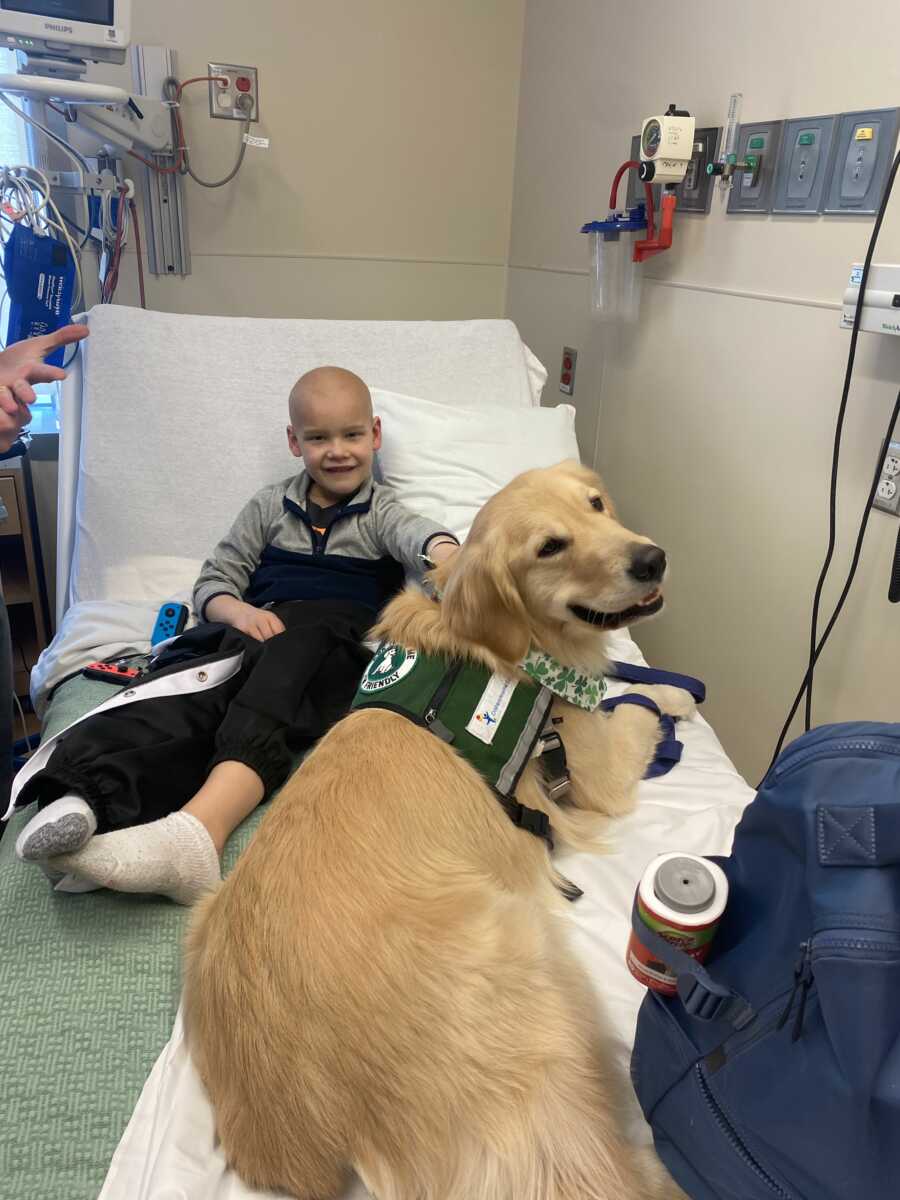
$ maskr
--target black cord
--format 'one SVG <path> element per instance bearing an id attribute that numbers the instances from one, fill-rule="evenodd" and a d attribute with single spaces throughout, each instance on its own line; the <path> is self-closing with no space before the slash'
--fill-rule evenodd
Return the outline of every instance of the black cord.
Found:
<path id="1" fill-rule="evenodd" d="M 824 632 L 812 652 L 808 668 L 781 733 L 766 774 L 770 771 L 780 753 L 785 737 L 805 691 L 811 687 L 814 668 L 836 623 L 851 589 L 859 562 L 873 503 L 881 476 L 883 453 L 878 459 L 860 523 L 852 560 L 842 591 Z M 900 414 L 900 391 L 898 391 L 882 446 L 890 440 Z"/>
<path id="2" fill-rule="evenodd" d="M 835 549 L 838 470 L 844 423 L 853 372 L 865 294 L 873 255 L 900 163 L 900 151 L 895 158 L 887 180 L 879 209 L 869 241 L 860 282 L 842 393 L 835 428 L 829 503 L 829 537 L 828 546 L 815 591 L 810 627 L 810 639 L 807 675 L 803 685 L 806 690 L 806 698 L 804 728 L 807 732 L 811 726 L 816 644 L 817 640 L 819 611 L 822 594 Z M 778 743 L 779 751 L 786 734 L 785 728 Z"/>
<path id="3" fill-rule="evenodd" d="M 817 644 L 819 613 L 823 589 L 834 555 L 836 537 L 837 484 L 844 423 L 854 367 L 865 293 L 877 241 L 900 164 L 900 152 L 897 153 L 890 170 L 867 249 L 860 281 L 842 392 L 836 421 L 829 495 L 829 536 L 828 545 L 815 590 L 810 626 L 810 637 L 807 669 L 803 681 L 779 736 L 769 769 L 778 757 L 797 709 L 806 694 L 805 729 L 809 731 L 812 721 L 812 700 L 815 667 L 825 639 Z M 868 509 L 860 528 L 864 532 L 868 519 Z M 833 627 L 833 617 L 825 636 Z M 838 612 L 844 601 L 839 601 Z M 855 572 L 854 566 L 850 579 Z"/>
<path id="4" fill-rule="evenodd" d="M 889 602 L 894 603 L 900 602 L 900 531 L 899 529 L 894 554 L 888 596 Z"/>

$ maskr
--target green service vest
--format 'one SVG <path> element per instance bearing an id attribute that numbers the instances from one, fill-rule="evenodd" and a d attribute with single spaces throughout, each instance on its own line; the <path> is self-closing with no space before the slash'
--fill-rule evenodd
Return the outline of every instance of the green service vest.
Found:
<path id="1" fill-rule="evenodd" d="M 459 751 L 484 778 L 515 823 L 550 841 L 550 827 L 546 814 L 526 808 L 514 800 L 515 789 L 545 727 L 555 695 L 535 682 L 510 680 L 474 663 L 429 655 L 392 644 L 382 645 L 366 669 L 352 704 L 352 709 L 379 708 L 393 711 L 426 728 Z"/>

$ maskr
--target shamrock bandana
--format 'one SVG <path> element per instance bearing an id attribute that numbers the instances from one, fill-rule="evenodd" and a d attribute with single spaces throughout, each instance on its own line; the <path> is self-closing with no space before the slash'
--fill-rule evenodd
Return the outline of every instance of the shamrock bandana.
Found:
<path id="1" fill-rule="evenodd" d="M 537 683 L 545 687 L 561 698 L 579 707 L 592 712 L 598 708 L 606 692 L 606 683 L 603 676 L 589 675 L 563 665 L 549 655 L 533 648 L 519 666 Z"/>

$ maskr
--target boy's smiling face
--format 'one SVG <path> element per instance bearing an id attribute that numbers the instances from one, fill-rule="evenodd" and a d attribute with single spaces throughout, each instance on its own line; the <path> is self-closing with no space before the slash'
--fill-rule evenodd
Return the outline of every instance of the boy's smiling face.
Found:
<path id="1" fill-rule="evenodd" d="M 380 419 L 373 417 L 370 393 L 364 382 L 353 373 L 337 367 L 322 367 L 309 372 L 300 379 L 291 392 L 290 403 L 291 424 L 286 428 L 291 454 L 302 458 L 312 481 L 308 495 L 321 506 L 335 504 L 353 495 L 370 477 L 374 453 L 381 445 Z"/>

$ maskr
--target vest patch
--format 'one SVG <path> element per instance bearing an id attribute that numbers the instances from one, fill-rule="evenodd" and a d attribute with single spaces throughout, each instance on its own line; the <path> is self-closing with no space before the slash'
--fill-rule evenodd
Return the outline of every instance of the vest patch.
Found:
<path id="1" fill-rule="evenodd" d="M 396 684 L 410 673 L 415 666 L 418 656 L 416 651 L 399 646 L 388 644 L 381 647 L 370 662 L 359 686 L 360 691 L 367 694 L 377 693 Z"/>
<path id="2" fill-rule="evenodd" d="M 498 674 L 492 674 L 466 727 L 466 731 L 486 744 L 492 744 L 496 733 L 511 701 L 516 687 L 516 682 Z"/>

